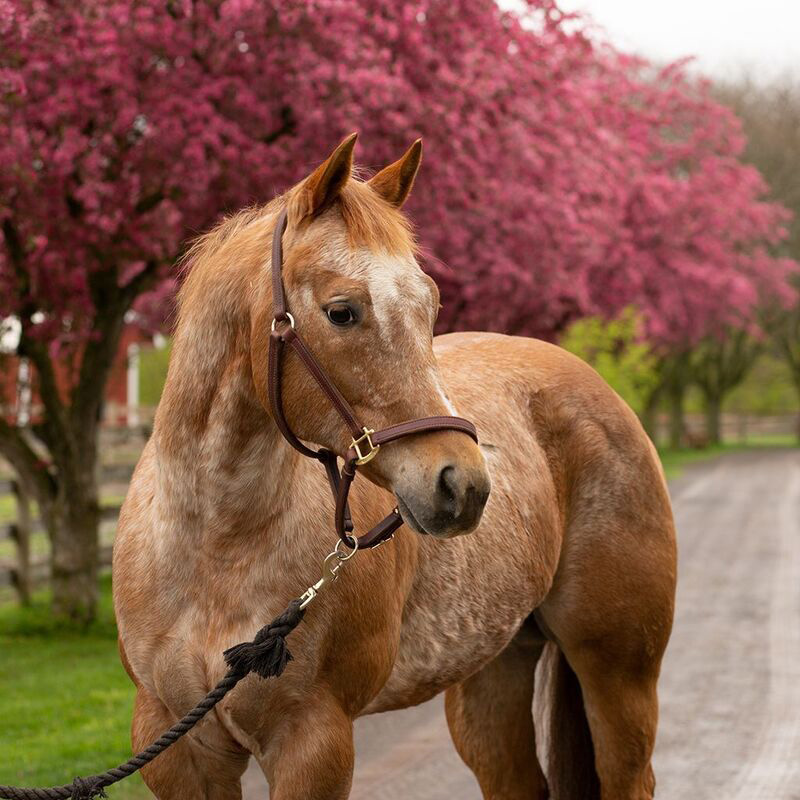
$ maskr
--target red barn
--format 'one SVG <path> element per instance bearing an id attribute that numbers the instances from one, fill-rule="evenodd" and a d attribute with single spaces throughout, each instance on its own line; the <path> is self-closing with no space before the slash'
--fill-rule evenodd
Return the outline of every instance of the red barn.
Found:
<path id="1" fill-rule="evenodd" d="M 138 357 L 140 345 L 151 345 L 151 340 L 136 325 L 127 325 L 123 332 L 117 354 L 106 386 L 103 413 L 103 423 L 110 426 L 139 426 Z M 0 324 L 0 362 L 3 368 L 0 380 L 0 412 L 10 421 L 25 425 L 28 421 L 42 418 L 42 407 L 28 361 L 14 354 L 18 337 L 18 323 L 13 319 Z M 67 368 L 56 361 L 56 376 L 61 389 L 66 395 L 69 385 Z"/>

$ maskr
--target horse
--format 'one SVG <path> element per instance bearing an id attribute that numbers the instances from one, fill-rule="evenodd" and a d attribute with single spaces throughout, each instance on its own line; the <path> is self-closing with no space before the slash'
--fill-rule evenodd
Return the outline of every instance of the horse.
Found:
<path id="1" fill-rule="evenodd" d="M 343 800 L 350 792 L 354 764 L 353 721 L 361 715 L 412 706 L 445 691 L 446 718 L 457 751 L 475 775 L 485 798 L 641 800 L 653 797 L 655 781 L 651 764 L 658 714 L 657 679 L 672 625 L 676 572 L 675 534 L 666 484 L 656 451 L 629 406 L 584 362 L 548 342 L 488 333 L 460 333 L 433 337 L 440 293 L 420 267 L 413 229 L 402 209 L 420 168 L 421 142 L 366 181 L 353 172 L 354 134 L 305 179 L 271 202 L 228 217 L 189 248 L 165 390 L 120 515 L 113 560 L 113 584 L 121 659 L 136 688 L 132 727 L 132 746 L 141 750 L 198 702 L 227 671 L 221 652 L 250 636 L 314 580 L 332 543 L 330 490 L 323 471 L 283 441 L 269 408 L 267 362 L 272 313 L 269 255 L 276 218 L 286 211 L 283 280 L 297 328 L 359 418 L 378 428 L 422 416 L 461 414 L 477 426 L 480 444 L 452 429 L 421 433 L 382 447 L 352 486 L 349 505 L 358 527 L 373 525 L 396 506 L 404 521 L 392 542 L 357 555 L 308 610 L 290 640 L 293 659 L 279 679 L 246 678 L 187 736 L 142 771 L 146 784 L 160 800 L 234 800 L 241 797 L 240 779 L 252 755 L 261 767 L 274 800 Z M 294 352 L 283 359 L 284 416 L 301 440 L 344 454 L 351 435 Z M 537 758 L 537 734 L 547 755 Z"/>

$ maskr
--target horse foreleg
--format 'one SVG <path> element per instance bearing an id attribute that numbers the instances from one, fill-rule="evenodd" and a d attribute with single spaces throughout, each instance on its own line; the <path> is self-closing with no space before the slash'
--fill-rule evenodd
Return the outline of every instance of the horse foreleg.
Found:
<path id="1" fill-rule="evenodd" d="M 351 719 L 332 696 L 326 696 L 303 699 L 294 715 L 287 713 L 271 735 L 269 743 L 256 758 L 269 783 L 271 800 L 344 800 L 348 797 L 352 781 L 354 760 L 353 728 Z"/>
<path id="2" fill-rule="evenodd" d="M 247 766 L 249 754 L 227 735 L 225 731 L 211 718 L 200 723 L 196 729 L 176 742 L 142 770 L 144 781 L 158 800 L 241 800 L 240 778 Z M 135 752 L 142 751 L 177 721 L 157 698 L 139 686 L 136 696 L 132 726 L 132 744 Z"/>
<path id="3" fill-rule="evenodd" d="M 532 639 L 524 629 L 502 653 L 471 677 L 447 690 L 445 704 L 448 725 L 458 753 L 475 775 L 486 800 L 543 800 L 549 796 L 546 781 L 537 757 L 532 705 L 536 665 L 544 642 Z"/>

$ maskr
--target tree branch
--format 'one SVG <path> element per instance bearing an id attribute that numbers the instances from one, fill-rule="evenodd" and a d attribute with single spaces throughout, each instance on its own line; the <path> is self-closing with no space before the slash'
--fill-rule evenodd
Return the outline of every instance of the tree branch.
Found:
<path id="1" fill-rule="evenodd" d="M 21 356 L 28 357 L 35 367 L 39 383 L 39 394 L 45 408 L 45 424 L 49 430 L 47 439 L 53 444 L 53 456 L 60 460 L 71 451 L 73 444 L 68 425 L 66 409 L 62 401 L 54 366 L 46 344 L 31 337 L 29 330 L 30 320 L 23 319 L 21 336 L 18 351 Z"/>
<path id="2" fill-rule="evenodd" d="M 137 215 L 145 213 L 153 209 L 163 200 L 165 196 L 162 190 L 158 190 L 145 197 L 141 198 L 134 207 L 134 211 Z"/>
<path id="3" fill-rule="evenodd" d="M 96 311 L 95 327 L 92 332 L 92 337 L 86 344 L 81 361 L 79 377 L 71 396 L 71 415 L 72 423 L 84 430 L 92 430 L 97 423 L 103 396 L 103 391 L 117 352 L 124 324 L 124 316 L 128 306 L 118 298 L 116 302 L 105 307 L 102 312 Z"/>
<path id="4" fill-rule="evenodd" d="M 0 416 L 0 452 L 11 464 L 25 484 L 31 487 L 35 493 L 41 505 L 48 503 L 54 498 L 56 491 L 55 482 L 37 453 L 24 436 L 23 430 L 10 424 Z"/>
<path id="5" fill-rule="evenodd" d="M 45 344 L 31 336 L 32 316 L 37 310 L 30 293 L 31 289 L 29 275 L 25 268 L 25 251 L 19 234 L 11 219 L 6 217 L 1 226 L 18 286 L 18 295 L 21 300 L 19 315 L 21 330 L 18 352 L 20 356 L 27 356 L 35 366 L 40 384 L 40 395 L 45 407 L 47 415 L 46 423 L 52 430 L 51 442 L 69 441 L 65 410 L 59 392 L 53 364 Z"/>
<path id="6" fill-rule="evenodd" d="M 95 307 L 95 317 L 92 336 L 86 345 L 82 356 L 79 377 L 71 395 L 71 416 L 73 424 L 88 430 L 97 424 L 105 385 L 117 353 L 124 326 L 125 315 L 137 297 L 152 286 L 157 279 L 159 262 L 153 260 L 124 287 L 118 287 L 116 270 L 109 270 L 97 276 L 92 285 L 92 294 Z"/>
<path id="7" fill-rule="evenodd" d="M 296 126 L 296 121 L 292 107 L 288 105 L 283 105 L 280 111 L 281 121 L 281 125 L 274 130 L 262 137 L 262 141 L 267 144 L 273 143 L 283 136 L 294 133 Z"/>
<path id="8" fill-rule="evenodd" d="M 144 269 L 140 272 L 127 284 L 121 290 L 127 307 L 126 310 L 131 307 L 133 303 L 139 295 L 150 289 L 156 282 L 160 265 L 157 260 L 152 260 L 147 262 Z"/>

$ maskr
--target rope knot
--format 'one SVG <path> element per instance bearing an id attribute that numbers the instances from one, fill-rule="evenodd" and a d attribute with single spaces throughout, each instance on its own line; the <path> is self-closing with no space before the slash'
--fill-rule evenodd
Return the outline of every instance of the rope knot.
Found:
<path id="1" fill-rule="evenodd" d="M 285 611 L 268 625 L 259 630 L 252 641 L 241 643 L 230 648 L 223 653 L 231 674 L 240 679 L 253 672 L 264 678 L 280 676 L 292 657 L 284 638 L 297 626 L 304 616 L 304 612 L 300 607 L 300 600 L 294 600 Z"/>
<path id="2" fill-rule="evenodd" d="M 71 785 L 72 794 L 71 795 L 72 800 L 92 800 L 96 797 L 106 798 L 107 796 L 101 779 L 95 776 L 86 778 L 76 777 L 73 781 Z"/>

